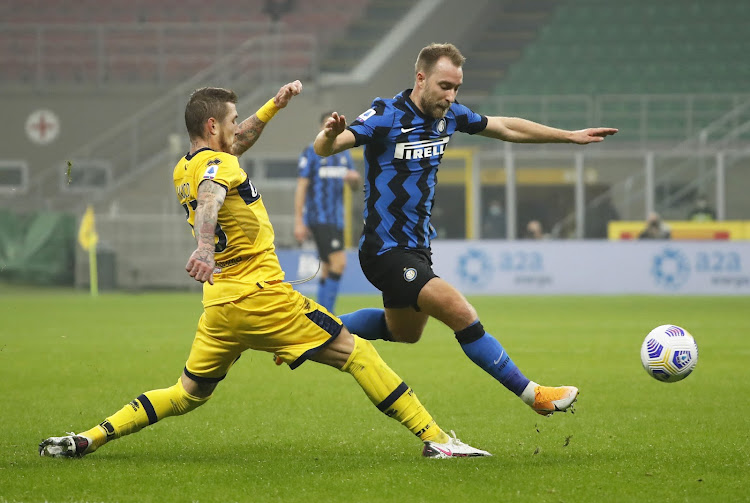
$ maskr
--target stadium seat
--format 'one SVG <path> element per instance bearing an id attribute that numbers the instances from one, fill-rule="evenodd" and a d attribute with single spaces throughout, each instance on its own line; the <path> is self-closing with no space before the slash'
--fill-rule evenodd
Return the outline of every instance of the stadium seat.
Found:
<path id="1" fill-rule="evenodd" d="M 133 61 L 153 58 L 162 52 L 169 60 L 182 58 L 181 62 L 169 61 L 170 69 L 162 74 L 184 79 L 189 68 L 201 66 L 191 59 L 204 61 L 257 35 L 272 30 L 268 15 L 264 13 L 265 0 L 227 0 L 218 8 L 212 3 L 199 0 L 165 0 L 158 2 L 139 0 L 124 2 L 113 0 L 82 0 L 75 2 L 15 2 L 13 8 L 3 9 L 3 23 L 9 28 L 0 31 L 0 61 L 9 61 L 10 56 L 18 53 L 19 40 L 29 40 L 24 44 L 29 57 L 44 70 L 40 74 L 54 76 L 56 82 L 81 83 L 100 72 L 60 68 L 58 55 L 100 54 L 99 65 L 108 82 L 149 84 L 154 83 L 163 84 L 158 66 L 150 61 L 143 70 Z M 325 2 L 295 2 L 293 10 L 282 18 L 281 33 L 305 34 L 315 37 L 319 48 L 325 50 L 333 39 L 344 36 L 348 28 L 370 4 L 370 0 L 329 0 Z M 388 0 L 379 3 L 372 15 L 380 16 L 385 6 L 392 13 L 405 3 Z M 249 30 L 244 25 L 242 31 L 218 24 L 238 22 L 262 26 L 260 30 Z M 36 54 L 36 30 L 41 28 L 44 43 L 38 61 Z M 195 37 L 196 23 L 206 23 L 201 37 Z M 13 75 L 20 77 L 24 72 L 13 71 L 3 76 L 3 81 L 10 81 Z M 105 30 L 98 29 L 103 22 L 107 25 Z M 376 37 L 383 36 L 382 25 Z M 99 33 L 104 34 L 100 45 L 98 38 Z M 300 65 L 298 53 L 294 65 Z"/>
<path id="2" fill-rule="evenodd" d="M 722 93 L 746 94 L 750 71 L 750 65 L 747 61 L 747 27 L 750 23 L 750 2 L 723 0 L 708 2 L 701 0 L 630 0 L 626 2 L 602 2 L 594 0 L 568 0 L 560 2 L 556 12 L 523 49 L 520 58 L 509 67 L 505 78 L 492 88 L 495 94 L 581 94 L 607 95 L 611 94 L 694 95 Z M 694 120 L 703 124 L 727 111 L 728 101 L 712 101 L 702 102 Z M 670 126 L 667 118 L 663 123 L 655 123 L 656 135 L 684 135 L 684 128 Z M 661 105 L 680 108 L 685 116 L 685 100 Z M 665 110 L 654 110 L 655 115 L 666 114 Z"/>

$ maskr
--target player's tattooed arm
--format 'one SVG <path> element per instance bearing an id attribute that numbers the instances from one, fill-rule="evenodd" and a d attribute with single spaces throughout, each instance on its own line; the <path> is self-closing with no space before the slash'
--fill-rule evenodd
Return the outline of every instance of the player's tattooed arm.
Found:
<path id="1" fill-rule="evenodd" d="M 226 196 L 226 189 L 221 185 L 210 180 L 205 180 L 199 186 L 194 222 L 194 230 L 197 243 L 197 248 L 191 255 L 186 268 L 191 277 L 202 283 L 207 281 L 213 285 L 213 271 L 215 263 L 214 255 L 215 245 L 215 234 L 219 210 L 223 204 Z"/>
<path id="2" fill-rule="evenodd" d="M 218 212 L 224 202 L 226 195 L 226 189 L 221 185 L 210 180 L 205 180 L 199 186 L 197 196 L 198 203 L 195 214 L 195 233 L 199 248 L 206 248 L 213 251 L 215 244 L 214 240 L 215 234 L 215 230 L 218 219 Z"/>
<path id="3" fill-rule="evenodd" d="M 254 114 L 242 122 L 239 126 L 239 131 L 235 138 L 235 142 L 232 146 L 232 154 L 238 157 L 242 155 L 246 151 L 251 148 L 260 136 L 266 124 L 266 123 L 262 121 Z"/>

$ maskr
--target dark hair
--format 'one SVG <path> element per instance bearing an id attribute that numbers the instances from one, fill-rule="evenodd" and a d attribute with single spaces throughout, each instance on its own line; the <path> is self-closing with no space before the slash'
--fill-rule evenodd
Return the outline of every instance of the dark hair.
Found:
<path id="1" fill-rule="evenodd" d="M 233 91 L 221 88 L 210 87 L 206 87 L 195 90 L 191 95 L 185 109 L 185 122 L 188 133 L 191 139 L 196 138 L 202 138 L 204 133 L 203 128 L 205 123 L 209 118 L 213 118 L 220 122 L 224 120 L 228 112 L 227 102 L 236 104 L 238 100 L 237 96 Z"/>
<path id="2" fill-rule="evenodd" d="M 466 60 L 457 47 L 450 43 L 442 43 L 444 44 L 433 43 L 423 48 L 419 54 L 415 66 L 415 73 L 421 72 L 429 73 L 440 58 L 444 57 L 448 57 L 454 65 L 460 68 Z"/>

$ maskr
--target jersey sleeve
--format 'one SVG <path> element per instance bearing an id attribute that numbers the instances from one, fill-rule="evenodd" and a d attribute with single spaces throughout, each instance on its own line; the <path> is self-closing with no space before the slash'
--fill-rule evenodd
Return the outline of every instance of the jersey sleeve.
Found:
<path id="1" fill-rule="evenodd" d="M 477 113 L 465 106 L 455 102 L 451 107 L 456 119 L 456 130 L 473 135 L 482 131 L 486 128 L 488 120 L 486 116 Z"/>
<path id="2" fill-rule="evenodd" d="M 392 107 L 388 106 L 385 101 L 380 98 L 376 98 L 373 102 L 370 108 L 358 116 L 347 128 L 355 135 L 355 147 L 367 144 L 379 137 L 387 135 L 388 131 L 392 128 L 394 120 L 394 115 Z"/>
<path id="3" fill-rule="evenodd" d="M 196 187 L 205 180 L 210 180 L 223 186 L 228 191 L 237 187 L 247 179 L 246 173 L 241 169 L 238 159 L 233 155 L 222 152 L 217 152 L 215 156 L 208 157 L 204 164 L 196 169 L 195 173 L 196 181 Z"/>
<path id="4" fill-rule="evenodd" d="M 312 155 L 316 155 L 313 150 L 309 145 L 302 153 L 299 158 L 298 163 L 297 170 L 299 178 L 308 178 L 311 176 L 312 166 L 313 160 Z"/>

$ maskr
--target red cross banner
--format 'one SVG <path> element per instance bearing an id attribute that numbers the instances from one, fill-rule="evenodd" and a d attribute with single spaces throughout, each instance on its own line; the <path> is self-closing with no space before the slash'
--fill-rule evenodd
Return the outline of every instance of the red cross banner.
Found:
<path id="1" fill-rule="evenodd" d="M 60 122 L 56 114 L 49 110 L 41 109 L 35 111 L 30 114 L 26 121 L 25 128 L 28 138 L 33 142 L 40 145 L 45 145 L 54 141 L 60 133 Z"/>

